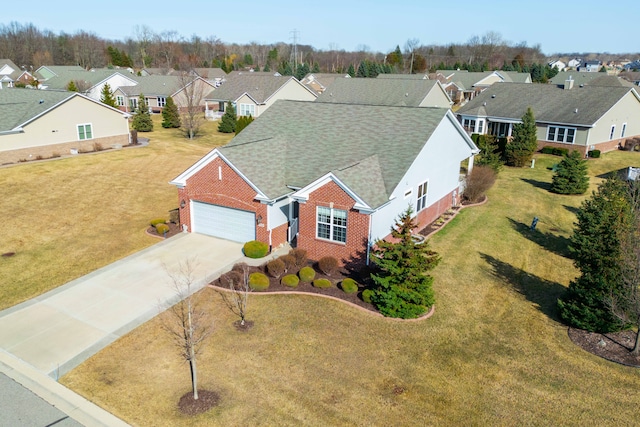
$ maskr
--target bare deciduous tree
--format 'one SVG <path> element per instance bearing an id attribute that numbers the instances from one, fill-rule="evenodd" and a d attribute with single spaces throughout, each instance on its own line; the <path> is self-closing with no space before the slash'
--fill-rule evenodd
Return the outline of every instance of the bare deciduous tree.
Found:
<path id="1" fill-rule="evenodd" d="M 195 260 L 189 259 L 180 263 L 177 272 L 167 271 L 179 302 L 167 309 L 162 315 L 162 327 L 172 338 L 183 359 L 189 363 L 190 369 L 194 400 L 198 400 L 198 381 L 196 360 L 204 342 L 213 332 L 213 323 L 202 306 L 199 295 L 191 293 L 195 280 Z"/>
<path id="2" fill-rule="evenodd" d="M 232 271 L 221 276 L 221 283 L 229 288 L 229 292 L 219 292 L 225 303 L 233 313 L 240 318 L 240 326 L 245 327 L 248 296 L 251 289 L 249 285 L 249 266 L 245 263 L 240 263 L 235 265 Z"/>

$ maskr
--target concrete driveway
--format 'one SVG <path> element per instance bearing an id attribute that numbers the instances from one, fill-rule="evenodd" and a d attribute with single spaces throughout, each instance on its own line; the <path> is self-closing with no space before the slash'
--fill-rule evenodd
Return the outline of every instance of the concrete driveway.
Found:
<path id="1" fill-rule="evenodd" d="M 180 263 L 192 258 L 196 265 L 194 269 L 196 279 L 192 291 L 197 290 L 239 261 L 247 259 L 242 256 L 242 244 L 197 234 L 189 233 L 173 237 L 31 300 L 0 312 L 0 348 L 33 366 L 38 370 L 56 379 L 120 337 L 159 313 L 159 307 L 176 300 L 176 294 L 166 271 L 177 272 Z"/>

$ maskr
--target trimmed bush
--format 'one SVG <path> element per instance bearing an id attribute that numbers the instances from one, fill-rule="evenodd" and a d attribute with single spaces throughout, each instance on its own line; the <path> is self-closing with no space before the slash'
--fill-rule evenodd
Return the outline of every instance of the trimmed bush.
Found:
<path id="1" fill-rule="evenodd" d="M 371 299 L 371 295 L 372 297 L 374 291 L 370 289 L 367 289 L 362 292 L 362 300 L 367 303 L 372 303 Z"/>
<path id="2" fill-rule="evenodd" d="M 257 291 L 263 291 L 268 289 L 270 283 L 269 279 L 265 274 L 258 272 L 254 272 L 249 275 L 249 285 L 252 290 Z"/>
<path id="3" fill-rule="evenodd" d="M 588 157 L 593 158 L 600 158 L 601 152 L 600 150 L 591 150 L 589 151 L 588 152 Z"/>
<path id="4" fill-rule="evenodd" d="M 266 264 L 267 273 L 268 272 L 272 277 L 276 278 L 278 278 L 284 274 L 285 272 L 285 263 L 280 259 L 274 259 L 270 261 Z"/>
<path id="5" fill-rule="evenodd" d="M 237 263 L 232 267 L 232 271 L 238 272 L 240 275 L 244 274 L 245 271 L 248 271 L 249 267 L 250 266 L 246 263 L 242 262 L 238 263 Z"/>
<path id="6" fill-rule="evenodd" d="M 472 203 L 476 203 L 482 200 L 487 192 L 495 182 L 497 177 L 495 170 L 487 166 L 478 166 L 473 168 L 472 172 L 469 175 L 466 180 L 466 186 L 463 195 L 465 199 Z"/>
<path id="7" fill-rule="evenodd" d="M 169 227 L 167 224 L 163 223 L 160 223 L 155 225 L 155 228 L 158 234 L 162 235 L 167 232 L 169 231 Z"/>
<path id="8" fill-rule="evenodd" d="M 314 279 L 316 274 L 314 269 L 308 266 L 306 267 L 301 268 L 298 274 L 300 278 L 301 281 L 311 283 Z"/>
<path id="9" fill-rule="evenodd" d="M 301 268 L 306 265 L 306 264 L 308 260 L 307 255 L 307 251 L 303 249 L 296 248 L 291 250 L 290 249 L 289 256 L 293 257 L 295 261 L 295 266 L 299 268 Z"/>
<path id="10" fill-rule="evenodd" d="M 329 279 L 321 278 L 313 281 L 313 286 L 317 288 L 328 288 L 332 286 L 332 282 Z"/>
<path id="11" fill-rule="evenodd" d="M 553 150 L 554 148 L 550 146 L 545 146 L 539 151 L 543 154 L 553 154 Z"/>
<path id="12" fill-rule="evenodd" d="M 318 267 L 321 272 L 327 275 L 331 276 L 337 271 L 338 267 L 338 262 L 336 258 L 329 256 L 321 258 L 318 262 Z"/>
<path id="13" fill-rule="evenodd" d="M 279 258 L 282 262 L 283 262 L 285 267 L 285 271 L 291 271 L 296 269 L 296 261 L 294 257 L 290 255 L 284 255 Z"/>
<path id="14" fill-rule="evenodd" d="M 341 287 L 344 292 L 349 294 L 358 292 L 358 285 L 356 281 L 350 278 L 345 278 L 341 283 Z"/>
<path id="15" fill-rule="evenodd" d="M 246 242 L 243 248 L 244 255 L 250 258 L 254 259 L 261 258 L 267 255 L 269 248 L 267 244 L 256 240 Z"/>
<path id="16" fill-rule="evenodd" d="M 560 156 L 567 156 L 569 152 L 569 150 L 565 148 L 562 148 L 554 147 L 552 153 L 553 155 Z"/>
<path id="17" fill-rule="evenodd" d="M 229 287 L 230 283 L 233 283 L 235 285 L 240 284 L 242 281 L 242 275 L 239 271 L 233 270 L 230 271 L 225 273 L 221 275 L 219 280 L 220 280 L 221 285 L 225 287 Z"/>
<path id="18" fill-rule="evenodd" d="M 163 218 L 157 218 L 150 221 L 150 225 L 154 227 L 158 224 L 162 224 L 166 223 L 166 220 Z"/>
<path id="19" fill-rule="evenodd" d="M 298 286 L 299 282 L 299 279 L 297 275 L 293 274 L 287 274 L 289 275 L 285 275 L 281 280 L 282 285 L 294 288 Z"/>

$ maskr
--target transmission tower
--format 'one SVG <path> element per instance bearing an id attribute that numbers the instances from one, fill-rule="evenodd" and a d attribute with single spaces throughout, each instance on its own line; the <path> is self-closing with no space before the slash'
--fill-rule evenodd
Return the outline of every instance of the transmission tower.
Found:
<path id="1" fill-rule="evenodd" d="M 294 75 L 297 69 L 297 56 L 298 52 L 297 51 L 297 47 L 299 31 L 297 29 L 293 29 L 295 30 L 291 31 L 293 43 L 291 51 L 290 60 L 291 67 Z"/>

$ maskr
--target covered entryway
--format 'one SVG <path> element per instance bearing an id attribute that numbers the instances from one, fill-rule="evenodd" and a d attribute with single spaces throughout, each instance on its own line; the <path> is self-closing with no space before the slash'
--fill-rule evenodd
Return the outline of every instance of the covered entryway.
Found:
<path id="1" fill-rule="evenodd" d="M 248 241 L 255 240 L 255 213 L 197 201 L 193 201 L 192 209 L 193 215 L 192 226 L 193 232 L 204 234 L 229 240 L 243 243 Z"/>

